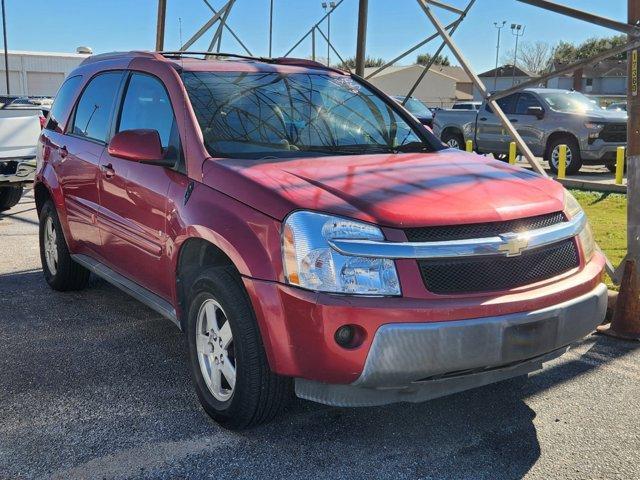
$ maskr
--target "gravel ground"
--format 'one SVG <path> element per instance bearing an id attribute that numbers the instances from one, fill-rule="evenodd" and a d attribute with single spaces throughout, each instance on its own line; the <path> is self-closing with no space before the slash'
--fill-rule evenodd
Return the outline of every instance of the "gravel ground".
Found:
<path id="1" fill-rule="evenodd" d="M 38 253 L 35 209 L 30 192 L 16 208 L 0 216 L 0 463 L 0 478 L 231 478 L 512 479 L 521 478 L 550 479 L 640 478 L 640 353 L 638 345 L 592 336 L 524 384 L 511 381 L 420 404 L 358 409 L 331 408 L 298 400 L 293 402 L 288 412 L 268 425 L 247 432 L 233 433 L 221 429 L 202 412 L 191 386 L 184 351 L 184 338 L 171 323 L 97 278 L 84 292 L 64 294 L 51 291 L 42 278 Z"/>

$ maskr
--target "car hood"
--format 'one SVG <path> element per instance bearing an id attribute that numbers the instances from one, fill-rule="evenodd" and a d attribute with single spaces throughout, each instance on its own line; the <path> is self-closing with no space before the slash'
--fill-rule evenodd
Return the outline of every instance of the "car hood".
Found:
<path id="1" fill-rule="evenodd" d="M 360 219 L 389 227 L 427 226 L 500 221 L 561 211 L 564 199 L 563 187 L 556 182 L 520 168 L 473 154 L 449 149 L 431 153 L 392 154 L 257 160 L 213 159 L 206 161 L 203 167 L 203 183 L 281 221 L 292 210 L 307 209 Z"/>
<path id="2" fill-rule="evenodd" d="M 591 121 L 605 121 L 609 123 L 626 123 L 628 120 L 628 116 L 627 112 L 621 111 L 614 111 L 603 110 L 599 111 L 588 112 L 588 116 Z"/>

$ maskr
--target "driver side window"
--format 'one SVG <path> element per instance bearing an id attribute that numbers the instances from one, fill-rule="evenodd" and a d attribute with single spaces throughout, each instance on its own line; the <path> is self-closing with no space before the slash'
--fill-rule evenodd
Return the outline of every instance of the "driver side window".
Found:
<path id="1" fill-rule="evenodd" d="M 163 84 L 156 78 L 150 75 L 138 73 L 133 73 L 128 81 L 126 93 L 123 101 L 117 131 L 140 129 L 147 129 L 156 130 L 159 134 L 164 152 L 164 158 L 168 160 L 181 160 L 181 147 L 177 124 L 170 100 Z"/>
<path id="2" fill-rule="evenodd" d="M 519 115 L 527 115 L 529 108 L 534 107 L 541 107 L 541 106 L 537 99 L 532 95 L 528 93 L 522 93 L 519 97 L 517 102 L 516 111 L 515 113 Z"/>

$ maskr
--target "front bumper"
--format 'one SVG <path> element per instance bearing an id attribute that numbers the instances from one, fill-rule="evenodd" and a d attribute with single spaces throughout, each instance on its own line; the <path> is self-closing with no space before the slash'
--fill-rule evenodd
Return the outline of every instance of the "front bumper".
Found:
<path id="1" fill-rule="evenodd" d="M 588 335 L 604 318 L 607 306 L 607 287 L 600 283 L 594 290 L 571 300 L 539 310 L 485 318 L 433 323 L 399 323 L 382 325 L 376 332 L 362 372 L 356 381 L 350 384 L 330 384 L 304 379 L 296 379 L 296 394 L 301 398 L 336 406 L 372 406 L 403 401 L 419 402 L 521 375 L 540 369 L 543 363 L 561 355 L 570 344 Z"/>
<path id="2" fill-rule="evenodd" d="M 4 159 L 0 158 L 0 184 L 4 184 L 8 183 L 15 184 L 28 183 L 33 182 L 35 176 L 36 166 L 36 158 Z"/>
<path id="3" fill-rule="evenodd" d="M 586 163 L 599 163 L 611 161 L 615 161 L 617 153 L 617 148 L 621 146 L 626 146 L 626 143 L 615 143 L 605 142 L 601 140 L 596 140 L 593 144 L 589 144 L 586 141 L 582 142 L 581 149 L 581 158 Z"/>

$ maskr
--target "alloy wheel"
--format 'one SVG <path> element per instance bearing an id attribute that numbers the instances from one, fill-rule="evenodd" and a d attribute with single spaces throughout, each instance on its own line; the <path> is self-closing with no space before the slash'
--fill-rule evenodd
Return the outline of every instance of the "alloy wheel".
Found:
<path id="1" fill-rule="evenodd" d="M 559 167 L 560 149 L 560 145 L 557 145 L 553 150 L 551 156 L 551 161 L 556 171 Z M 566 167 L 570 167 L 568 166 L 572 163 L 573 156 L 571 148 L 567 148 Z"/>
<path id="2" fill-rule="evenodd" d="M 229 400 L 233 394 L 236 382 L 236 359 L 231 326 L 225 313 L 219 303 L 212 299 L 207 299 L 202 304 L 198 313 L 196 328 L 196 347 L 201 373 L 210 392 L 216 399 L 222 402 Z"/>
<path id="3" fill-rule="evenodd" d="M 57 234 L 53 220 L 51 216 L 48 216 L 45 221 L 44 236 L 44 250 L 47 266 L 51 275 L 56 275 L 58 266 Z"/>

